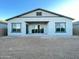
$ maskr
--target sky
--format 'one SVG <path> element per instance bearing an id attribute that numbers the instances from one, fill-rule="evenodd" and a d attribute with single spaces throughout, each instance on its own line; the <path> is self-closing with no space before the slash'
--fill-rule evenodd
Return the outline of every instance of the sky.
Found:
<path id="1" fill-rule="evenodd" d="M 79 15 L 78 17 L 79 11 L 79 0 L 0 0 L 0 19 L 3 20 L 7 19 L 20 14 L 34 9 L 39 8 L 47 9 L 47 10 L 55 12 L 60 14 L 74 18 L 75 20 L 79 20 Z"/>

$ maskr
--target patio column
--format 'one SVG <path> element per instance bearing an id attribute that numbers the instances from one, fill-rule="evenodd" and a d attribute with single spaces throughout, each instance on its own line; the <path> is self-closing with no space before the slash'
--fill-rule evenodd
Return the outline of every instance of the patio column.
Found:
<path id="1" fill-rule="evenodd" d="M 23 21 L 21 27 L 22 31 L 22 35 L 26 35 L 26 23 L 24 22 Z"/>

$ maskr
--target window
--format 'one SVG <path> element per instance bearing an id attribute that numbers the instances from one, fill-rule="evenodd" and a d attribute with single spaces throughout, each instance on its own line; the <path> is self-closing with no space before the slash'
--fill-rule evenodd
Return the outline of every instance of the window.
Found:
<path id="1" fill-rule="evenodd" d="M 66 23 L 64 22 L 56 22 L 55 25 L 56 29 L 56 32 L 66 32 Z"/>
<path id="2" fill-rule="evenodd" d="M 44 28 L 40 28 L 42 27 L 39 25 L 35 25 L 35 27 L 36 28 L 32 29 L 32 33 L 44 33 Z"/>
<path id="3" fill-rule="evenodd" d="M 42 12 L 36 12 L 37 17 L 38 16 L 42 16 Z"/>
<path id="4" fill-rule="evenodd" d="M 12 23 L 12 32 L 21 32 L 21 23 Z"/>

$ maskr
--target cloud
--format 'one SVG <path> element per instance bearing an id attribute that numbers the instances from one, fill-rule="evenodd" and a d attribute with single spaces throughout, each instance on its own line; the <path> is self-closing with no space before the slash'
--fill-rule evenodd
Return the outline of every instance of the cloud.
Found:
<path id="1" fill-rule="evenodd" d="M 79 20 L 79 0 L 70 0 L 69 2 L 63 5 L 58 8 L 57 8 L 56 12 L 57 10 L 57 12 L 62 14 L 76 19 L 77 20 Z"/>

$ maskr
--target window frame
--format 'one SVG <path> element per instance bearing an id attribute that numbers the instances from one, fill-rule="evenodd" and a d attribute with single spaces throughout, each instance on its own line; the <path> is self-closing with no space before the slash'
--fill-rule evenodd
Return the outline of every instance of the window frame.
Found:
<path id="1" fill-rule="evenodd" d="M 66 33 L 66 22 L 60 22 L 55 22 L 55 32 L 58 33 Z M 58 24 L 64 23 L 65 25 L 65 31 L 61 31 L 61 28 L 62 28 L 59 24 L 60 27 L 59 26 L 60 30 L 60 31 L 57 32 L 56 29 L 56 24 L 58 23 Z"/>
<path id="2" fill-rule="evenodd" d="M 36 16 L 42 16 L 42 12 L 36 12 Z"/>
<path id="3" fill-rule="evenodd" d="M 11 23 L 11 31 L 12 33 L 21 33 L 21 23 Z M 15 31 L 15 32 L 13 30 L 13 24 L 20 24 L 20 31 L 19 32 Z"/>

